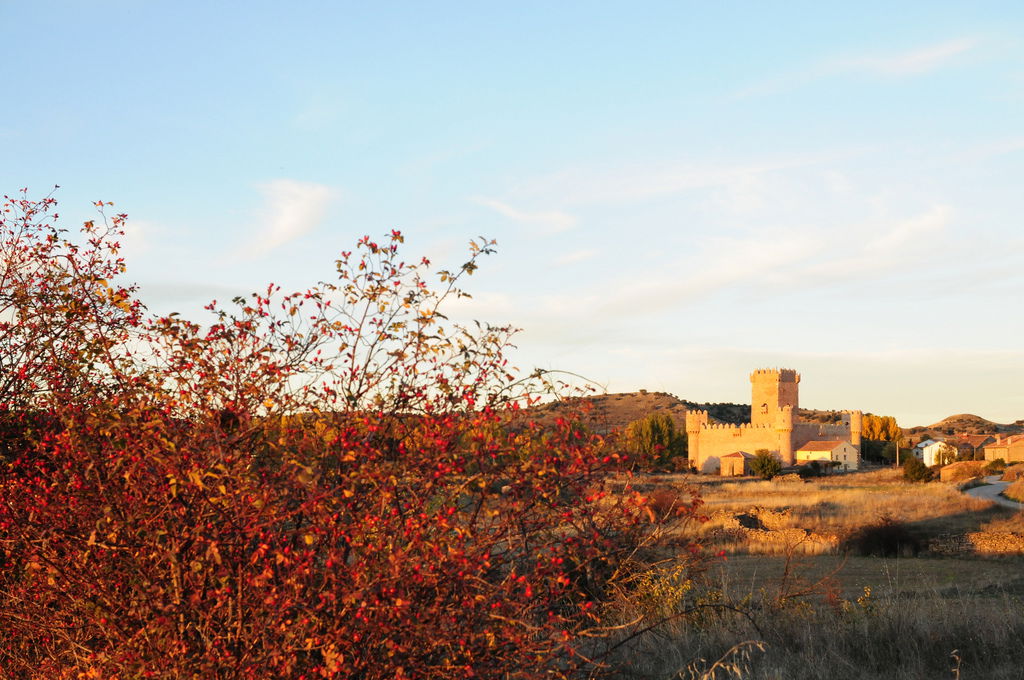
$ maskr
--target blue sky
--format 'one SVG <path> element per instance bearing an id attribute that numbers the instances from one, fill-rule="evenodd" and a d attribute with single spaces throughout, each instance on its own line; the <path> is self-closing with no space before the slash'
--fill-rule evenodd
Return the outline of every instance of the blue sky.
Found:
<path id="1" fill-rule="evenodd" d="M 203 301 L 246 293 L 273 281 L 297 289 L 329 276 L 336 251 L 351 248 L 358 236 L 402 228 L 411 259 L 426 254 L 441 266 L 460 264 L 470 237 L 497 238 L 499 249 L 470 282 L 474 299 L 452 313 L 521 327 L 517 364 L 580 372 L 613 391 L 662 390 L 693 400 L 748 401 L 748 371 L 761 366 L 790 366 L 802 372 L 802 404 L 820 408 L 857 408 L 897 416 L 904 425 L 927 424 L 952 413 L 971 412 L 1002 422 L 1024 418 L 1024 230 L 1024 6 L 1019 3 L 627 3 L 57 2 L 0 2 L 0 68 L 5 90 L 0 115 L 0 192 L 44 195 L 55 183 L 67 226 L 93 217 L 91 201 L 108 200 L 130 216 L 128 268 L 152 310 L 198 316 Z"/>

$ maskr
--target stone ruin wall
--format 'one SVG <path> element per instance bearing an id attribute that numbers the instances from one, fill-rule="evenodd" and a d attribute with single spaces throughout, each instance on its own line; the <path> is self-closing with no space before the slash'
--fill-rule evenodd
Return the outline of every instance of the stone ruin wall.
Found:
<path id="1" fill-rule="evenodd" d="M 992 555 L 1007 555 L 1024 554 L 1024 534 L 1013 532 L 970 532 L 965 534 L 945 534 L 930 540 L 928 547 L 929 551 L 936 554 L 955 556 L 969 554 Z"/>

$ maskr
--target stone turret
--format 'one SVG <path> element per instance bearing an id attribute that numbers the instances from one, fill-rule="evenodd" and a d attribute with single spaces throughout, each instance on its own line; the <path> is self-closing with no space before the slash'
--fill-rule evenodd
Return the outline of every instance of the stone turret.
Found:
<path id="1" fill-rule="evenodd" d="M 778 413 L 782 407 L 789 406 L 796 410 L 799 404 L 798 387 L 800 376 L 794 369 L 757 369 L 750 376 L 752 387 L 751 416 L 751 424 L 771 426 L 775 424 Z"/>
<path id="2" fill-rule="evenodd" d="M 709 418 L 707 410 L 688 410 L 685 415 L 685 425 L 687 436 L 688 458 L 691 465 L 697 467 L 701 465 L 700 448 L 700 432 L 702 428 L 707 425 Z"/>
<path id="3" fill-rule="evenodd" d="M 785 405 L 778 411 L 775 426 L 778 435 L 779 447 L 779 453 L 782 464 L 789 467 L 795 463 L 793 447 L 793 426 L 794 420 L 793 407 L 789 405 Z"/>
<path id="4" fill-rule="evenodd" d="M 859 455 L 861 452 L 861 444 L 863 421 L 862 411 L 858 410 L 854 410 L 849 413 L 850 434 L 850 443 L 856 447 Z"/>

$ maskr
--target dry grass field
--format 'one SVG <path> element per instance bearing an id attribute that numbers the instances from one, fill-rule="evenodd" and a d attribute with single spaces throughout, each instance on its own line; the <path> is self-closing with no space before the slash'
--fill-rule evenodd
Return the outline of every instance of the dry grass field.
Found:
<path id="1" fill-rule="evenodd" d="M 1024 536 L 1024 515 L 963 495 L 956 485 L 945 483 L 911 484 L 903 482 L 899 471 L 885 469 L 830 477 L 804 482 L 653 475 L 636 481 L 661 509 L 687 484 L 699 487 L 709 520 L 691 528 L 691 535 L 713 550 L 726 549 L 726 556 L 701 575 L 681 573 L 668 559 L 660 575 L 646 577 L 622 592 L 614 610 L 625 627 L 614 654 L 625 678 L 746 678 L 754 680 L 852 679 L 1021 678 L 1024 666 L 1024 556 L 1017 554 L 986 555 L 962 542 L 968 549 L 951 555 L 940 550 L 950 536 Z M 897 551 L 887 557 L 863 556 L 850 548 L 850 537 L 883 523 L 883 519 L 907 532 L 918 542 L 914 552 Z M 638 634 L 627 622 L 663 620 Z"/>
<path id="2" fill-rule="evenodd" d="M 836 554 L 848 538 L 860 529 L 887 519 L 900 523 L 923 544 L 937 537 L 983 531 L 991 522 L 1008 520 L 1015 514 L 990 502 L 966 496 L 953 484 L 937 482 L 918 484 L 905 483 L 899 470 L 880 469 L 794 482 L 791 476 L 768 481 L 753 478 L 725 479 L 714 477 L 675 475 L 653 476 L 639 480 L 639 487 L 661 505 L 671 502 L 673 494 L 694 485 L 703 499 L 707 521 L 691 528 L 694 536 L 707 546 L 734 554 Z"/>

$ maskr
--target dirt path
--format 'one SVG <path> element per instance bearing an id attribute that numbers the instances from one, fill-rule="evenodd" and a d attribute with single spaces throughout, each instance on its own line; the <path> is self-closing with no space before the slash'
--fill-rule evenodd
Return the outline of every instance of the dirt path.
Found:
<path id="1" fill-rule="evenodd" d="M 965 491 L 966 494 L 980 499 L 989 500 L 1003 506 L 1019 510 L 1024 508 L 1024 504 L 1018 503 L 999 495 L 1010 483 L 999 481 L 1000 475 L 993 475 L 983 478 L 989 485 L 972 488 Z"/>

